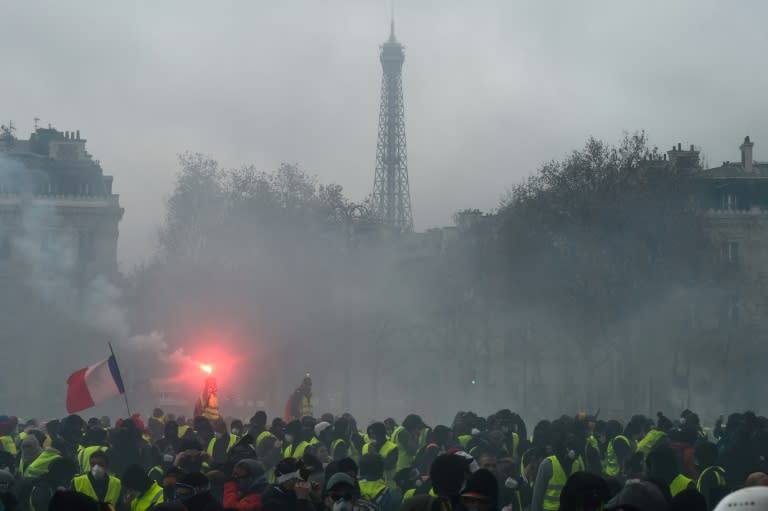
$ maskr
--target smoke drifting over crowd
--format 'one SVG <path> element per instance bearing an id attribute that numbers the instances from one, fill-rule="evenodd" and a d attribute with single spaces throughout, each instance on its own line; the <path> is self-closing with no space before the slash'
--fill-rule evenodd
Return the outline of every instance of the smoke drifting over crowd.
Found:
<path id="1" fill-rule="evenodd" d="M 625 7 L 590 2 L 558 7 L 491 2 L 489 8 L 451 1 L 442 9 L 408 3 L 397 7 L 397 37 L 406 46 L 402 77 L 416 236 L 399 236 L 377 223 L 365 198 L 372 190 L 381 68 L 378 45 L 389 35 L 389 6 L 360 2 L 244 4 L 236 17 L 211 6 L 166 3 L 116 16 L 112 7 L 91 3 L 88 16 L 72 16 L 68 6 L 50 5 L 42 10 L 25 1 L 9 8 L 0 25 L 7 37 L 28 42 L 3 56 L 4 69 L 26 72 L 0 85 L 8 114 L 24 126 L 49 121 L 83 122 L 94 132 L 90 147 L 111 174 L 126 214 L 120 225 L 120 274 L 83 274 L 80 259 L 85 241 L 63 224 L 54 201 L 36 197 L 47 176 L 0 151 L 0 182 L 13 183 L 14 193 L 0 192 L 0 206 L 18 208 L 10 223 L 0 222 L 0 254 L 13 252 L 13 265 L 4 263 L 0 340 L 14 351 L 0 363 L 0 409 L 19 415 L 62 415 L 65 378 L 75 369 L 107 356 L 112 342 L 134 407 L 144 412 L 156 405 L 189 409 L 210 365 L 220 384 L 224 414 L 248 415 L 260 407 L 276 414 L 306 372 L 312 373 L 318 413 L 353 411 L 361 421 L 417 411 L 429 421 L 446 421 L 460 408 L 486 413 L 508 406 L 533 419 L 581 409 L 616 416 L 691 406 L 715 417 L 727 407 L 756 407 L 763 326 L 747 318 L 761 316 L 759 284 L 727 281 L 733 269 L 719 264 L 740 253 L 735 238 L 711 236 L 704 213 L 719 206 L 693 204 L 704 195 L 689 181 L 708 166 L 696 148 L 696 165 L 680 171 L 640 133 L 613 147 L 588 138 L 592 133 L 613 143 L 624 128 L 646 127 L 661 147 L 681 138 L 700 143 L 714 161 L 729 157 L 745 132 L 766 141 L 762 72 L 755 65 L 765 44 L 760 4 L 736 21 L 730 6 L 685 2 L 628 13 Z M 709 80 L 716 68 L 750 70 L 750 80 L 717 79 Z M 124 414 L 122 402 L 105 404 L 97 413 Z M 701 105 L 707 105 L 716 123 L 701 123 Z M 651 40 L 638 26 L 661 26 Z M 757 282 L 759 270 L 741 277 Z M 760 226 L 759 206 L 751 219 Z"/>

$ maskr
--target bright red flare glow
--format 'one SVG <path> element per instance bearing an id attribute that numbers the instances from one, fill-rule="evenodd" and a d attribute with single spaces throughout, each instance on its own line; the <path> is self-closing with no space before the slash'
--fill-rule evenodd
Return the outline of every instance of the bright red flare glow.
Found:
<path id="1" fill-rule="evenodd" d="M 208 374 L 212 374 L 213 370 L 213 368 L 211 365 L 207 364 L 200 364 L 200 366 L 199 366 L 201 370 Z"/>

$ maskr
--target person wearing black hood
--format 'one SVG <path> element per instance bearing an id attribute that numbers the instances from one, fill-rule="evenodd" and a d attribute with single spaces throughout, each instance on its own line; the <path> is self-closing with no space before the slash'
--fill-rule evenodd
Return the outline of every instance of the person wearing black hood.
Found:
<path id="1" fill-rule="evenodd" d="M 262 496 L 262 511 L 314 511 L 315 508 L 311 500 L 311 484 L 302 480 L 300 473 L 300 463 L 296 459 L 286 458 L 278 463 L 275 469 L 275 484 L 269 487 Z"/>
<path id="2" fill-rule="evenodd" d="M 181 449 L 181 440 L 179 437 L 179 425 L 174 421 L 169 421 L 164 424 L 163 437 L 156 441 L 155 445 L 162 455 L 167 455 L 175 457 Z"/>
<path id="3" fill-rule="evenodd" d="M 48 471 L 41 479 L 36 482 L 32 488 L 29 498 L 29 507 L 30 511 L 44 511 L 48 509 L 49 503 L 52 497 L 57 491 L 67 489 L 78 470 L 77 464 L 74 460 L 64 457 L 53 460 L 49 466 Z"/>
<path id="4" fill-rule="evenodd" d="M 484 469 L 479 469 L 470 476 L 463 491 L 461 492 L 460 509 L 468 511 L 496 511 L 498 508 L 498 485 L 497 480 L 493 473 Z"/>
<path id="5" fill-rule="evenodd" d="M 211 494 L 209 479 L 201 473 L 191 473 L 183 476 L 176 484 L 176 489 L 174 497 L 174 501 L 181 501 L 188 511 L 223 511 L 223 507 L 219 501 Z"/>
<path id="6" fill-rule="evenodd" d="M 231 509 L 239 511 L 257 511 L 261 509 L 262 505 L 262 495 L 268 486 L 267 482 L 266 473 L 263 466 L 257 461 L 253 459 L 244 459 L 235 464 L 232 475 L 233 479 L 224 483 L 224 489 L 223 504 L 226 509 Z"/>
<path id="7" fill-rule="evenodd" d="M 112 448 L 110 451 L 111 465 L 115 473 L 120 474 L 124 472 L 129 466 L 134 464 L 146 467 L 151 466 L 151 458 L 150 447 L 143 439 L 141 433 L 133 419 L 126 419 L 122 421 L 117 429 L 113 430 L 110 440 Z"/>
<path id="8" fill-rule="evenodd" d="M 123 488 L 122 499 L 125 505 L 132 511 L 149 511 L 164 501 L 164 492 L 163 488 L 148 476 L 140 465 L 131 465 L 126 468 L 121 479 Z"/>
<path id="9" fill-rule="evenodd" d="M 379 454 L 384 461 L 384 467 L 385 479 L 389 485 L 394 482 L 394 477 L 398 460 L 398 446 L 392 441 L 388 440 L 385 425 L 381 422 L 377 422 L 370 425 L 367 430 L 369 441 L 363 446 L 362 453 L 364 455 L 371 453 Z"/>
<path id="10" fill-rule="evenodd" d="M 8 470 L 0 470 L 0 506 L 5 511 L 16 511 L 18 504 L 17 498 L 14 494 L 14 484 L 15 480 L 13 475 Z"/>
<path id="11" fill-rule="evenodd" d="M 610 498 L 610 491 L 606 482 L 602 477 L 586 472 L 578 472 L 569 477 L 560 497 L 560 511 L 600 511 Z"/>
<path id="12" fill-rule="evenodd" d="M 459 506 L 460 495 L 465 483 L 465 478 L 467 470 L 467 459 L 461 456 L 445 454 L 437 457 L 431 467 L 429 472 L 434 496 L 429 494 L 417 495 L 404 501 L 401 507 L 401 511 L 430 511 L 434 509 L 445 510 L 450 510 Z"/>
<path id="13" fill-rule="evenodd" d="M 75 460 L 77 459 L 78 446 L 80 445 L 83 433 L 83 427 L 85 423 L 79 415 L 71 415 L 62 420 L 59 429 L 59 433 L 57 437 L 52 437 L 52 442 L 51 446 L 57 450 L 65 457 Z"/>

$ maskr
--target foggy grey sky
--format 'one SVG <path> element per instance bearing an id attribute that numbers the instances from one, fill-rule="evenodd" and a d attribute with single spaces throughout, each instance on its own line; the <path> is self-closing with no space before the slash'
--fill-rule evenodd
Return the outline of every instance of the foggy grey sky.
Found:
<path id="1" fill-rule="evenodd" d="M 90 151 L 114 177 L 126 214 L 121 225 L 120 258 L 124 271 L 150 254 L 176 168 L 176 154 L 188 150 L 209 153 L 227 167 L 252 162 L 265 171 L 276 168 L 281 161 L 295 162 L 324 182 L 339 182 L 353 199 L 362 200 L 372 189 L 381 69 L 377 53 L 389 30 L 389 0 L 299 0 L 115 2 L 2 1 L 0 63 L 0 118 L 15 121 L 19 137 L 28 137 L 36 116 L 62 130 L 80 129 Z M 768 161 L 768 70 L 765 63 L 767 3 L 759 1 L 719 2 L 708 0 L 629 2 L 604 1 L 556 2 L 399 0 L 396 9 L 397 37 L 406 47 L 404 84 L 413 216 L 418 229 L 448 224 L 453 211 L 469 207 L 493 209 L 507 188 L 548 160 L 581 146 L 590 134 L 615 143 L 625 130 L 647 129 L 652 143 L 664 149 L 676 142 L 701 146 L 711 165 L 739 158 L 738 145 L 747 133 L 755 142 L 755 159 Z"/>

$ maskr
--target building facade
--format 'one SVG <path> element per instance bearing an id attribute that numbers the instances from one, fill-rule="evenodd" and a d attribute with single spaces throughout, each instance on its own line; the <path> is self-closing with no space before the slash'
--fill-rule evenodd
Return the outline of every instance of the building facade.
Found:
<path id="1" fill-rule="evenodd" d="M 117 294 L 115 283 L 119 277 L 117 262 L 118 225 L 123 215 L 118 196 L 112 192 L 112 176 L 105 175 L 99 163 L 86 151 L 86 140 L 77 132 L 62 132 L 49 127 L 36 129 L 27 140 L 16 139 L 8 128 L 0 132 L 0 343 L 8 349 L 8 356 L 0 358 L 0 410 L 13 414 L 38 416 L 42 413 L 64 414 L 63 390 L 68 375 L 74 370 L 108 353 L 107 341 L 113 341 L 106 323 L 115 319 L 104 313 L 104 304 L 114 302 Z"/>
<path id="2" fill-rule="evenodd" d="M 114 280 L 118 275 L 117 258 L 118 226 L 124 212 L 119 203 L 119 196 L 112 192 L 113 176 L 105 175 L 99 163 L 86 151 L 86 140 L 80 137 L 80 131 L 62 132 L 52 128 L 37 128 L 27 141 L 6 136 L 0 146 L 0 261 L 6 274 L 31 267 L 38 272 L 51 271 L 66 275 L 76 287 L 85 285 L 98 275 Z"/>

